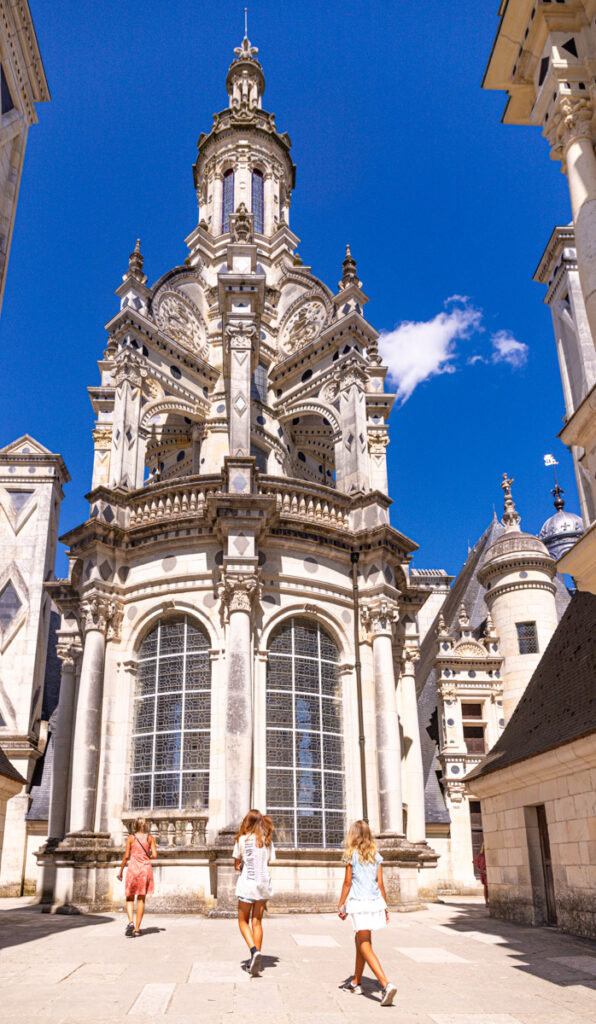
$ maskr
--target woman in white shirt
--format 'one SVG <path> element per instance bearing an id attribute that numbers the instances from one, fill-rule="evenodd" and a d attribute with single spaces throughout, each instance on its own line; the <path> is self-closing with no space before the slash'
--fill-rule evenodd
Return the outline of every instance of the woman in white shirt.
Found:
<path id="1" fill-rule="evenodd" d="M 273 826 L 272 819 L 255 809 L 251 809 L 243 820 L 237 835 L 233 851 L 235 869 L 241 873 L 236 888 L 236 895 L 238 899 L 238 920 L 240 931 L 250 950 L 249 972 L 253 977 L 259 973 L 263 935 L 262 918 L 267 901 L 273 894 L 269 864 L 275 859 L 275 852 L 272 840 Z"/>

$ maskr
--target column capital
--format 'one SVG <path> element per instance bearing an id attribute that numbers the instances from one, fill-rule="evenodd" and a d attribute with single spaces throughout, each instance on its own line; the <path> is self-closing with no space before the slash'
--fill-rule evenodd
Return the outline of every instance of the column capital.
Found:
<path id="1" fill-rule="evenodd" d="M 367 382 L 367 378 L 366 371 L 357 359 L 350 359 L 338 373 L 338 380 L 340 389 L 344 390 L 354 385 L 364 389 Z"/>
<path id="2" fill-rule="evenodd" d="M 75 635 L 62 635 L 58 634 L 57 649 L 57 656 L 62 662 L 63 668 L 73 670 L 82 653 L 82 646 L 80 638 Z"/>
<path id="3" fill-rule="evenodd" d="M 420 654 L 418 645 L 409 644 L 404 646 L 401 652 L 401 659 L 402 673 L 406 675 L 415 673 L 415 663 L 420 659 Z"/>
<path id="4" fill-rule="evenodd" d="M 122 609 L 120 603 L 102 595 L 92 595 L 81 602 L 81 623 L 85 633 L 91 630 L 99 631 L 104 634 L 107 640 L 114 640 L 119 639 L 122 616 Z"/>
<path id="5" fill-rule="evenodd" d="M 250 349 L 252 345 L 252 340 L 257 336 L 257 326 L 253 321 L 245 320 L 234 321 L 228 322 L 225 328 L 225 336 L 229 346 L 232 349 Z"/>
<path id="6" fill-rule="evenodd" d="M 231 612 L 244 611 L 251 615 L 254 611 L 260 597 L 261 587 L 259 574 L 251 572 L 228 572 L 222 574 L 218 587 L 218 593 L 226 622 Z"/>
<path id="7" fill-rule="evenodd" d="M 567 148 L 574 141 L 581 138 L 593 139 L 594 133 L 592 127 L 592 123 L 594 116 L 594 107 L 591 100 L 587 97 L 577 97 L 563 96 L 558 105 L 549 124 L 544 133 L 551 145 L 553 158 L 564 161 Z"/>
<path id="8" fill-rule="evenodd" d="M 370 454 L 374 456 L 382 456 L 390 442 L 387 426 L 382 428 L 368 428 L 368 445 Z"/>
<path id="9" fill-rule="evenodd" d="M 381 597 L 376 599 L 363 600 L 361 604 L 361 621 L 365 629 L 373 636 L 387 635 L 391 636 L 393 631 L 393 624 L 398 620 L 398 603 L 391 598 Z"/>

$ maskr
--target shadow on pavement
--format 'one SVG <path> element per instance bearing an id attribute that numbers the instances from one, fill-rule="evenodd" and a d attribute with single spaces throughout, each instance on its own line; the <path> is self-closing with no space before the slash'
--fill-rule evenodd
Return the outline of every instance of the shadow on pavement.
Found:
<path id="1" fill-rule="evenodd" d="M 482 943 L 484 935 L 486 944 L 506 949 L 513 961 L 519 960 L 511 965 L 516 969 L 563 987 L 581 985 L 586 988 L 596 990 L 596 945 L 593 941 L 562 932 L 555 928 L 544 926 L 533 927 L 489 916 L 489 909 L 482 904 L 461 903 L 444 898 L 439 901 L 457 912 L 457 918 L 441 927 L 449 929 L 454 935 L 469 936 Z"/>
<path id="2" fill-rule="evenodd" d="M 82 914 L 54 915 L 42 914 L 40 905 L 32 905 L 3 910 L 0 902 L 0 949 L 6 949 L 12 946 L 16 946 L 67 930 L 91 927 L 112 923 L 113 918 L 94 914 Z"/>
<path id="3" fill-rule="evenodd" d="M 137 937 L 143 937 L 147 935 L 163 932 L 165 932 L 167 929 L 163 927 L 152 926 L 150 927 L 140 929 L 140 935 Z"/>

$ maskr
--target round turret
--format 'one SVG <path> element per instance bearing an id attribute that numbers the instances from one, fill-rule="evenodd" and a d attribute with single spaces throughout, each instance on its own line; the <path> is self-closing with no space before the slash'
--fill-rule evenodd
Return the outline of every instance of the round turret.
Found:
<path id="1" fill-rule="evenodd" d="M 494 621 L 504 659 L 503 668 L 503 698 L 505 719 L 508 720 L 524 691 L 557 625 L 554 578 L 556 574 L 556 562 L 540 539 L 519 529 L 520 520 L 511 493 L 512 480 L 504 474 L 502 486 L 505 493 L 504 532 L 487 550 L 478 578 L 485 590 L 485 600 Z"/>
<path id="2" fill-rule="evenodd" d="M 584 531 L 582 519 L 577 515 L 564 510 L 563 489 L 557 484 L 551 492 L 554 496 L 555 514 L 548 518 L 540 530 L 539 537 L 544 543 L 552 557 L 556 560 L 560 559 L 579 539 Z"/>

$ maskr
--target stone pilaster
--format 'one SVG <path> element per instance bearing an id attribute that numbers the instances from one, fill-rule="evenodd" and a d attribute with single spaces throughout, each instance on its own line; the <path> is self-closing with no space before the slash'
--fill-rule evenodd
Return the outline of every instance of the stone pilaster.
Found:
<path id="1" fill-rule="evenodd" d="M 121 617 L 119 603 L 102 595 L 92 595 L 83 600 L 81 605 L 82 621 L 85 637 L 76 708 L 72 757 L 72 778 L 69 832 L 93 832 L 94 824 L 99 754 L 105 653 L 106 640 L 118 638 Z"/>
<path id="2" fill-rule="evenodd" d="M 228 622 L 227 643 L 227 681 L 225 739 L 226 761 L 226 819 L 229 825 L 238 824 L 250 808 L 252 783 L 252 749 L 253 727 L 252 686 L 252 613 L 260 591 L 258 572 L 225 571 L 219 587 L 223 613 Z"/>
<path id="3" fill-rule="evenodd" d="M 252 349 L 257 330 L 256 325 L 249 321 L 234 321 L 228 323 L 225 332 L 229 371 L 229 412 L 230 454 L 232 458 L 245 457 L 250 456 L 250 405 Z"/>
<path id="4" fill-rule="evenodd" d="M 110 469 L 110 486 L 133 490 L 143 486 L 145 456 L 145 440 L 140 428 L 142 389 L 143 380 L 147 375 L 147 369 L 126 349 L 117 358 L 113 374 L 115 389 L 115 399 L 111 446 Z"/>
<path id="5" fill-rule="evenodd" d="M 370 461 L 370 479 L 371 489 L 380 491 L 385 494 L 388 494 L 388 483 L 386 450 L 389 443 L 389 436 L 387 427 L 380 428 L 369 428 L 368 433 L 368 446 Z"/>
<path id="6" fill-rule="evenodd" d="M 370 491 L 370 482 L 365 393 L 366 383 L 366 375 L 361 365 L 354 359 L 347 363 L 339 378 L 340 393 L 339 397 L 340 407 L 341 438 L 336 449 L 336 477 L 338 489 L 348 494 Z"/>
<path id="7" fill-rule="evenodd" d="M 551 144 L 553 158 L 560 159 L 568 180 L 574 225 L 579 274 L 588 318 L 593 338 L 596 338 L 596 154 L 594 148 L 594 107 L 590 98 L 578 96 L 563 96 L 560 100 L 556 111 L 545 131 L 546 136 Z"/>
<path id="8" fill-rule="evenodd" d="M 381 834 L 403 835 L 403 810 L 401 780 L 401 743 L 396 698 L 396 683 L 394 675 L 392 633 L 397 611 L 396 603 L 384 597 L 363 602 L 361 609 L 362 623 L 370 634 L 373 651 L 377 761 Z"/>

